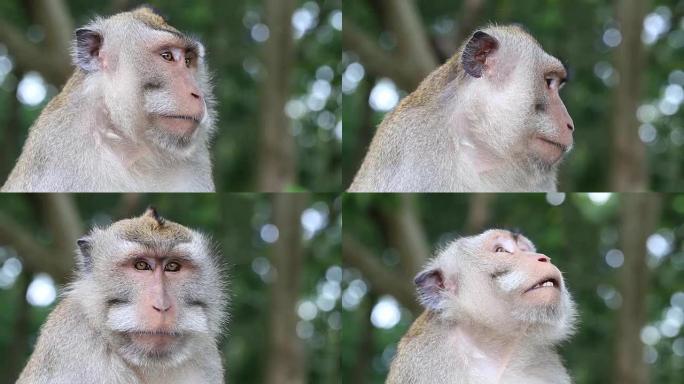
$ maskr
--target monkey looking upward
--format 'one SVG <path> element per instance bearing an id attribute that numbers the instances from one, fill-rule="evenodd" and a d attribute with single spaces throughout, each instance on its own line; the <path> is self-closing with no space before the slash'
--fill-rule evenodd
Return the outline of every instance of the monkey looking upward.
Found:
<path id="1" fill-rule="evenodd" d="M 96 228 L 78 241 L 77 275 L 41 329 L 34 351 L 16 384 L 151 384 L 155 383 L 178 384 L 198 383 L 207 384 L 223 383 L 223 368 L 217 342 L 225 318 L 226 296 L 219 262 L 207 237 L 198 232 L 161 218 L 154 209 L 149 209 L 142 216 L 119 221 L 106 228 Z"/>
<path id="2" fill-rule="evenodd" d="M 573 123 L 558 93 L 567 78 L 566 70 L 560 61 L 546 53 L 533 37 L 517 26 L 492 26 L 477 31 L 450 60 L 428 76 L 413 93 L 403 99 L 397 108 L 386 116 L 376 132 L 362 165 L 349 189 L 353 192 L 461 192 L 555 191 L 558 164 L 573 145 Z"/>
<path id="3" fill-rule="evenodd" d="M 130 12 L 121 13 L 105 19 L 98 18 L 84 28 L 76 30 L 73 52 L 75 71 L 61 92 L 46 107 L 31 128 L 22 152 L 2 191 L 13 192 L 77 192 L 100 191 L 124 192 L 131 191 L 214 191 L 208 145 L 214 129 L 214 104 L 207 67 L 204 61 L 205 49 L 200 42 L 181 33 L 149 8 L 142 7 Z"/>
<path id="4" fill-rule="evenodd" d="M 415 279 L 419 300 L 426 310 L 416 320 L 400 342 L 387 379 L 387 384 L 570 384 L 570 379 L 555 349 L 555 345 L 568 337 L 573 331 L 576 315 L 575 305 L 559 271 L 546 255 L 538 253 L 531 241 L 521 235 L 502 230 L 489 230 L 479 235 L 456 240 L 437 255 Z"/>

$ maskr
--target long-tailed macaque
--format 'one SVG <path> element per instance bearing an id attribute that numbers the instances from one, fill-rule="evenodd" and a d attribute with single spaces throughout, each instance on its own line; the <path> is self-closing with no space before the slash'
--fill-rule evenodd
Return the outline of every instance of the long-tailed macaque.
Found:
<path id="1" fill-rule="evenodd" d="M 46 107 L 31 128 L 22 152 L 2 191 L 12 192 L 165 191 L 213 191 L 212 169 L 208 146 L 214 127 L 214 104 L 208 72 L 204 59 L 205 49 L 200 42 L 181 33 L 149 8 L 142 7 L 130 12 L 121 13 L 105 19 L 99 18 L 75 32 L 73 58 L 76 70 L 62 91 Z"/>
<path id="2" fill-rule="evenodd" d="M 438 192 L 556 191 L 557 165 L 573 145 L 573 123 L 559 95 L 559 90 L 567 79 L 566 71 L 561 61 L 546 53 L 533 37 L 517 26 L 493 26 L 476 31 L 450 60 L 432 73 L 385 118 L 378 128 L 362 165 L 349 189 L 353 192 Z"/>
<path id="3" fill-rule="evenodd" d="M 535 247 L 529 240 L 521 235 L 502 230 L 489 230 L 479 235 L 456 240 L 440 253 L 415 278 L 419 299 L 426 311 L 416 320 L 400 343 L 389 373 L 386 384 L 567 384 L 571 382 L 554 346 L 568 337 L 573 331 L 576 315 L 575 305 L 565 285 L 560 271 L 552 264 L 547 256 L 536 252 Z"/>
<path id="4" fill-rule="evenodd" d="M 34 351 L 17 384 L 48 384 L 223 383 L 223 370 L 217 342 L 225 317 L 226 295 L 220 266 L 209 240 L 205 235 L 161 218 L 153 208 L 141 216 L 119 221 L 106 228 L 95 228 L 85 237 L 78 241 L 77 276 L 43 326 Z"/>

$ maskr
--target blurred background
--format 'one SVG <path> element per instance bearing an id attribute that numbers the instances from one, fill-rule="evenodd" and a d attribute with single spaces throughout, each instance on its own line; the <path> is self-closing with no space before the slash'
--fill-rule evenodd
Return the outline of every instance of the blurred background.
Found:
<path id="1" fill-rule="evenodd" d="M 341 0 L 209 0 L 203 1 L 151 0 L 143 2 L 158 8 L 172 26 L 200 37 L 207 49 L 209 67 L 213 74 L 218 107 L 218 128 L 212 151 L 216 189 L 230 191 L 338 191 L 341 183 L 341 95 L 340 90 Z M 115 0 L 100 1 L 76 0 L 8 0 L 0 2 L 0 183 L 4 181 L 15 164 L 30 126 L 50 99 L 56 95 L 72 72 L 69 49 L 73 31 L 98 15 L 106 16 L 139 6 L 143 1 Z"/>
<path id="2" fill-rule="evenodd" d="M 559 189 L 569 191 L 634 191 L 639 190 L 684 191 L 684 117 L 681 106 L 684 99 L 684 0 L 644 0 L 622 1 L 596 0 L 547 0 L 525 1 L 503 0 L 402 1 L 384 0 L 344 0 L 344 8 L 342 93 L 344 106 L 343 185 L 348 187 L 361 162 L 377 126 L 387 112 L 393 109 L 402 97 L 413 91 L 423 78 L 452 55 L 477 27 L 491 23 L 522 23 L 547 51 L 568 63 L 571 81 L 560 93 L 576 125 L 575 147 L 561 168 Z"/>
<path id="3" fill-rule="evenodd" d="M 341 349 L 343 382 L 359 384 L 383 383 L 398 343 L 413 321 L 422 311 L 415 299 L 413 278 L 433 252 L 459 236 L 471 235 L 493 227 L 518 229 L 535 243 L 539 251 L 548 255 L 562 272 L 581 312 L 578 333 L 559 348 L 565 364 L 577 384 L 616 384 L 681 383 L 684 369 L 684 195 L 654 194 L 573 194 L 553 193 L 549 194 L 441 194 L 430 195 L 348 194 L 343 197 L 343 291 L 341 300 L 343 324 Z"/>
<path id="4" fill-rule="evenodd" d="M 74 257 L 75 241 L 95 225 L 103 226 L 120 219 L 139 215 L 152 203 L 165 218 L 211 235 L 221 251 L 229 274 L 230 319 L 220 345 L 227 370 L 226 381 L 232 383 L 333 383 L 339 375 L 339 340 L 341 325 L 339 302 L 342 271 L 340 264 L 341 222 L 339 198 L 327 195 L 292 194 L 256 195 L 251 194 L 231 195 L 209 194 L 180 195 L 7 195 L 0 198 L 0 383 L 14 383 L 32 351 L 40 327 L 56 304 L 61 287 L 70 280 Z"/>

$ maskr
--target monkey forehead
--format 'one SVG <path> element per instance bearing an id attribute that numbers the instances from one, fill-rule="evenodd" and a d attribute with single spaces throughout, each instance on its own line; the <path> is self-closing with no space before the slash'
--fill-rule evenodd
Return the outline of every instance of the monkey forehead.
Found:
<path id="1" fill-rule="evenodd" d="M 561 61 L 555 57 L 547 53 L 537 39 L 530 34 L 521 25 L 507 25 L 501 26 L 495 25 L 491 25 L 483 29 L 483 31 L 495 37 L 500 43 L 500 49 L 510 51 L 506 52 L 506 57 L 517 57 L 522 55 L 528 58 L 533 58 L 535 63 L 543 68 L 548 72 L 557 72 L 561 74 L 565 72 L 565 68 Z"/>
<path id="2" fill-rule="evenodd" d="M 172 37 L 178 40 L 181 44 L 197 50 L 201 57 L 204 49 L 198 41 L 188 36 L 166 22 L 162 17 L 146 7 L 142 7 L 130 12 L 126 12 L 118 14 L 106 19 L 97 19 L 88 26 L 90 29 L 101 30 L 105 32 L 105 44 L 112 38 L 116 41 L 130 42 L 131 39 L 147 41 L 151 38 L 155 39 L 159 39 Z"/>
<path id="3" fill-rule="evenodd" d="M 142 216 L 137 218 L 121 220 L 111 225 L 110 230 L 116 234 L 118 238 L 128 241 L 148 246 L 156 246 L 163 244 L 171 247 L 181 243 L 188 243 L 192 241 L 193 236 L 193 232 L 189 229 L 179 224 L 165 220 L 161 223 L 153 218 L 148 216 Z"/>
<path id="4" fill-rule="evenodd" d="M 481 244 L 493 245 L 498 242 L 512 241 L 519 246 L 523 245 L 530 251 L 534 251 L 537 249 L 532 242 L 527 238 L 521 234 L 513 232 L 508 230 L 498 229 L 490 229 L 477 236 L 477 237 Z"/>

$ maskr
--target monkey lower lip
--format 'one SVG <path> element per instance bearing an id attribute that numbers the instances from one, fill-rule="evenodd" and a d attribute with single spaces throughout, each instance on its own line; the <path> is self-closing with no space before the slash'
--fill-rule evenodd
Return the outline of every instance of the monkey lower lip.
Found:
<path id="1" fill-rule="evenodd" d="M 178 341 L 180 335 L 178 333 L 170 332 L 132 332 L 130 335 L 131 339 L 136 343 L 147 347 L 151 349 L 162 349 L 169 348 L 177 339 Z"/>
<path id="2" fill-rule="evenodd" d="M 547 144 L 555 146 L 557 148 L 563 153 L 567 150 L 567 146 L 550 140 L 542 137 L 538 137 L 538 140 Z"/>
<path id="3" fill-rule="evenodd" d="M 533 286 L 525 291 L 525 293 L 536 290 L 536 289 L 547 288 L 551 288 L 560 289 L 559 285 L 557 280 L 553 278 L 547 278 L 537 283 Z"/>
<path id="4" fill-rule="evenodd" d="M 162 122 L 163 127 L 175 134 L 183 136 L 192 134 L 198 126 L 200 122 L 198 118 L 189 116 L 160 116 Z"/>

